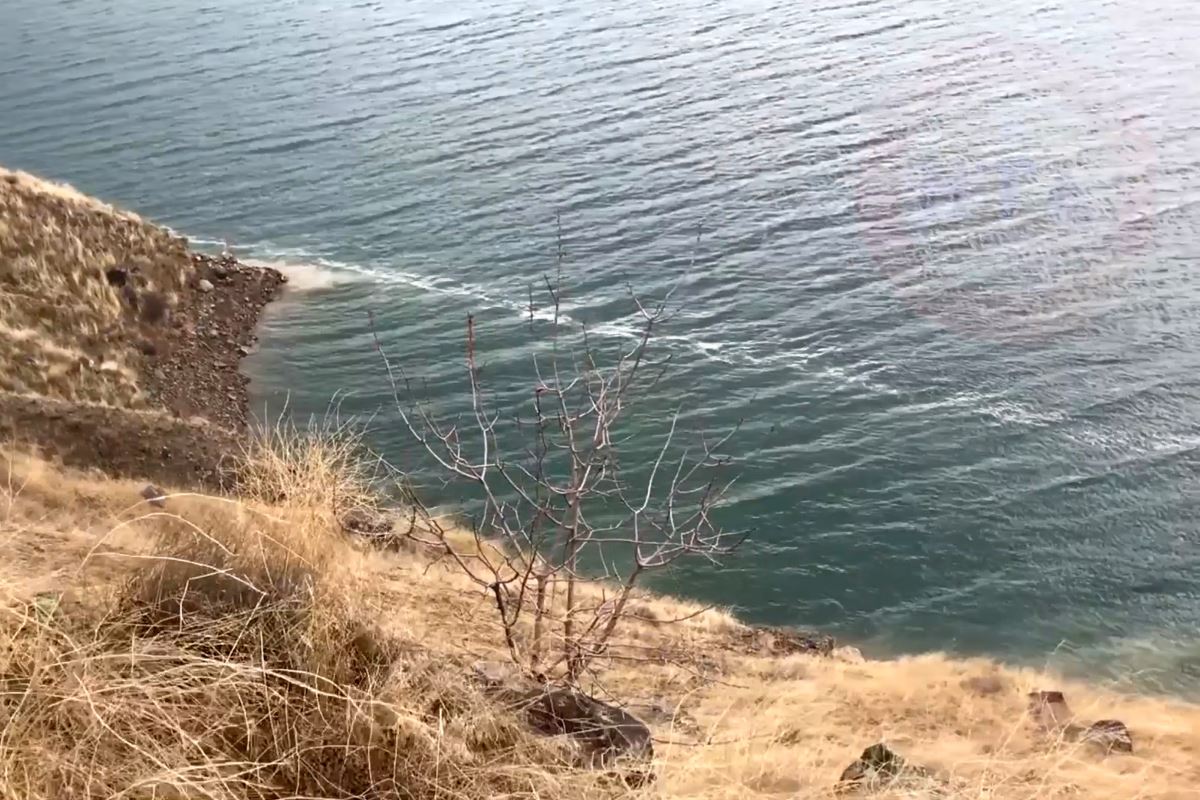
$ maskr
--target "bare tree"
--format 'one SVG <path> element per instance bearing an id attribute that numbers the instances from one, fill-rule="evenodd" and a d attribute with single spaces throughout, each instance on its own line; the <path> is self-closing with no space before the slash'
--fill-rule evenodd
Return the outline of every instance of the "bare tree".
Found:
<path id="1" fill-rule="evenodd" d="M 481 498 L 481 509 L 472 517 L 472 538 L 466 543 L 417 501 L 408 535 L 438 549 L 492 596 L 511 658 L 534 675 L 575 682 L 594 659 L 606 652 L 637 584 L 648 574 L 689 556 L 715 561 L 736 549 L 745 534 L 723 531 L 712 513 L 734 482 L 723 476 L 731 460 L 722 451 L 737 427 L 714 439 L 682 433 L 678 408 L 666 424 L 652 462 L 631 468 L 622 462 L 620 450 L 629 440 L 621 429 L 637 399 L 661 380 L 670 360 L 651 360 L 651 350 L 671 294 L 651 305 L 630 292 L 631 310 L 638 320 L 637 333 L 607 364 L 582 325 L 572 337 L 576 346 L 565 346 L 563 332 L 573 329 L 562 314 L 561 236 L 558 279 L 545 281 L 553 320 L 543 324 L 542 356 L 533 356 L 531 383 L 522 405 L 525 414 L 499 411 L 481 376 L 476 319 L 467 317 L 465 367 L 471 409 L 449 419 L 418 398 L 411 381 L 388 358 L 371 322 L 402 423 L 448 480 L 471 484 Z M 538 331 L 530 289 L 530 331 Z"/>

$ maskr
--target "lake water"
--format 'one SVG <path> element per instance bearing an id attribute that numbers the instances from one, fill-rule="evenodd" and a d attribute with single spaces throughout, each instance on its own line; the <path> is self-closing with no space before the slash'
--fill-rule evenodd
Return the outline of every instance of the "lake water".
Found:
<path id="1" fill-rule="evenodd" d="M 715 430 L 746 419 L 735 446 L 744 476 L 723 517 L 755 532 L 743 554 L 720 569 L 682 568 L 659 583 L 666 589 L 737 607 L 754 621 L 816 625 L 885 653 L 939 648 L 1128 678 L 1181 693 L 1200 690 L 1200 59 L 1200 5 L 1190 0 L 1094 1 L 819 0 L 813 4 L 720 0 L 611 3 L 233 0 L 5 0 L 0 7 L 0 163 L 52 176 L 159 220 L 209 246 L 228 238 L 242 255 L 292 266 L 298 289 L 271 311 L 252 368 L 259 407 L 318 413 L 342 390 L 344 411 L 374 413 L 372 442 L 400 465 L 416 465 L 414 450 L 397 428 L 366 317 L 373 310 L 391 356 L 427 383 L 434 402 L 462 400 L 461 355 L 466 313 L 479 313 L 481 352 L 502 392 L 531 386 L 528 287 L 555 269 L 556 214 L 562 219 L 568 314 L 606 347 L 626 344 L 630 321 L 627 284 L 650 296 L 675 286 L 676 315 L 659 342 L 675 368 L 644 404 L 626 460 L 648 459 L 669 410 L 683 403 L 685 425 Z"/>

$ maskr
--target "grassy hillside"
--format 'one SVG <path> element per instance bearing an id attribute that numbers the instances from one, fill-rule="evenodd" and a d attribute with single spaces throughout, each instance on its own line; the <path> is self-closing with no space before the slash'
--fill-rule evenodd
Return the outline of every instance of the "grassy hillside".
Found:
<path id="1" fill-rule="evenodd" d="M 182 239 L 70 190 L 16 173 L 0 172 L 0 594 L 0 796 L 19 799 L 98 798 L 162 799 L 435 798 L 825 798 L 847 790 L 882 798 L 1025 800 L 1048 798 L 1182 799 L 1200 796 L 1200 707 L 1063 681 L 1054 675 L 932 655 L 885 661 L 782 653 L 774 632 L 749 627 L 723 611 L 643 592 L 581 688 L 646 720 L 654 736 L 653 780 L 630 781 L 627 771 L 585 763 L 572 737 L 538 735 L 526 711 L 489 688 L 480 673 L 505 664 L 507 649 L 491 597 L 459 572 L 451 559 L 399 537 L 372 544 L 345 531 L 346 510 L 375 503 L 352 440 L 288 436 L 253 441 L 239 431 L 246 401 L 235 363 L 271 284 L 259 273 L 191 254 Z M 844 769 L 869 746 L 883 741 L 915 767 L 878 784 L 837 785 Z M 1133 753 L 1109 752 L 1063 732 L 1104 719 L 1122 720 L 1132 731 Z M 1027 694 L 1063 690 L 1074 715 L 1048 725 Z M 204 494 L 218 458 L 237 475 L 236 493 Z M 263 290 L 243 316 L 213 316 L 252 286 Z M 240 338 L 205 334 L 221 320 L 236 320 Z M 122 268 L 138 301 L 105 273 Z M 144 313 L 147 296 L 159 297 L 170 314 Z M 166 500 L 146 491 L 146 478 L 162 483 Z M 603 585 L 582 587 L 600 605 Z M 469 551 L 474 539 L 458 533 L 457 545 Z"/>
<path id="2" fill-rule="evenodd" d="M 173 305 L 191 264 L 185 242 L 127 212 L 119 211 L 66 187 L 0 168 L 0 364 L 0 389 L 70 400 L 96 401 L 119 406 L 143 405 L 132 340 L 142 327 L 161 323 L 151 304 Z M 140 293 L 142 302 L 135 308 L 123 295 L 123 288 L 108 280 L 105 273 L 116 268 L 130 271 L 131 289 Z"/>
<path id="3" fill-rule="evenodd" d="M 0 556 L 5 564 L 0 620 L 0 721 L 0 779 L 5 797 L 610 797 L 634 793 L 671 798 L 829 797 L 842 770 L 867 746 L 882 739 L 929 774 L 874 792 L 877 797 L 1032 798 L 1184 798 L 1200 792 L 1200 708 L 1159 699 L 1128 697 L 982 661 L 955 661 L 936 655 L 865 664 L 801 655 L 779 657 L 748 645 L 745 626 L 714 609 L 678 623 L 659 622 L 702 610 L 680 601 L 643 595 L 620 641 L 586 688 L 619 700 L 651 723 L 657 741 L 656 782 L 636 791 L 600 772 L 572 767 L 563 741 L 534 736 L 515 711 L 492 703 L 471 680 L 473 662 L 503 659 L 504 644 L 487 598 L 432 552 L 372 549 L 342 533 L 333 510 L 353 479 L 319 449 L 292 449 L 286 459 L 255 457 L 249 485 L 292 488 L 287 502 L 170 493 L 162 509 L 143 501 L 140 484 L 74 473 L 12 450 L 0 456 Z M 1110 755 L 1041 734 L 1027 712 L 1026 691 L 1062 688 L 1080 719 L 1120 718 L 1132 727 L 1136 752 Z"/>
<path id="4" fill-rule="evenodd" d="M 191 253 L 186 241 L 162 227 L 82 195 L 69 187 L 0 168 L 0 435 L 38 448 L 68 463 L 123 475 L 213 486 L 222 484 L 221 458 L 246 424 L 248 400 L 238 361 L 253 349 L 258 315 L 284 282 L 277 271 L 247 267 L 230 258 Z"/>

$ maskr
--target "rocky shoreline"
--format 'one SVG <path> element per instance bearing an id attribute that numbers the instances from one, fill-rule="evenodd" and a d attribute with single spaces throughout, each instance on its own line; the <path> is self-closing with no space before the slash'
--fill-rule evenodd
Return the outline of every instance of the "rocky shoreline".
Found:
<path id="1" fill-rule="evenodd" d="M 257 341 L 257 327 L 263 311 L 281 292 L 287 278 L 275 269 L 247 266 L 231 256 L 190 253 L 181 284 L 168 300 L 163 293 L 149 288 L 136 265 L 119 265 L 105 271 L 102 278 L 120 295 L 126 324 L 111 332 L 111 341 L 124 341 L 130 350 L 126 363 L 134 369 L 142 397 L 136 409 L 13 393 L 0 392 L 0 427 L 64 465 L 96 470 L 119 477 L 147 478 L 164 484 L 209 489 L 229 489 L 231 484 L 230 459 L 238 454 L 249 425 L 248 377 L 240 372 L 240 361 L 252 352 Z"/>
<path id="2" fill-rule="evenodd" d="M 139 341 L 141 382 L 151 404 L 182 420 L 198 416 L 232 431 L 245 431 L 249 421 L 248 378 L 239 371 L 240 360 L 251 353 L 257 341 L 257 325 L 265 307 L 278 296 L 287 279 L 275 269 L 245 265 L 229 255 L 215 256 L 192 254 L 193 269 L 173 308 L 171 324 L 158 329 L 155 336 Z"/>

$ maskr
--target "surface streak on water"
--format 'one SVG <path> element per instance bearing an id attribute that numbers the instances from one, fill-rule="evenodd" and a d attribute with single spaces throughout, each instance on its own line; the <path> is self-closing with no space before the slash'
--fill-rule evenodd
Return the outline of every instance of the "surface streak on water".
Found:
<path id="1" fill-rule="evenodd" d="M 555 214 L 561 214 L 571 288 L 566 311 L 611 345 L 624 344 L 630 324 L 627 283 L 652 296 L 675 284 L 678 314 L 663 341 L 676 365 L 636 425 L 659 421 L 682 399 L 687 425 L 718 429 L 743 417 L 744 476 L 725 519 L 755 529 L 753 543 L 723 570 L 680 569 L 662 586 L 739 609 L 755 621 L 812 624 L 861 641 L 879 653 L 945 649 L 1125 676 L 1184 693 L 1200 690 L 1200 350 L 1200 47 L 1200 5 L 1188 0 L 963 3 L 950 0 L 828 0 L 812 4 L 710 0 L 611 3 L 233 0 L 1 0 L 0 5 L 0 163 L 49 175 L 158 219 L 210 245 L 226 237 L 252 258 L 321 268 L 314 284 L 272 309 L 254 365 L 259 402 L 321 412 L 335 390 L 351 391 L 345 411 L 387 409 L 387 393 L 365 318 L 374 309 L 391 355 L 428 383 L 434 399 L 460 400 L 463 318 L 477 310 L 488 368 L 511 394 L 529 387 L 527 289 L 555 266 Z M 412 450 L 386 411 L 374 421 L 374 442 L 400 464 L 414 463 Z"/>

